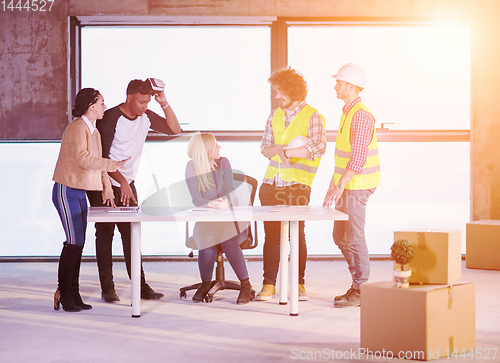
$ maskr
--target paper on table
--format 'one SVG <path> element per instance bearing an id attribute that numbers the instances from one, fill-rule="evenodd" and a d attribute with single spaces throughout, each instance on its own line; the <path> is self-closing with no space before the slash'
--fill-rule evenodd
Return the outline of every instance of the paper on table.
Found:
<path id="1" fill-rule="evenodd" d="M 215 212 L 220 211 L 222 210 L 213 209 L 215 208 L 201 207 L 198 207 L 194 208 L 187 210 L 191 212 L 202 211 L 206 211 Z"/>

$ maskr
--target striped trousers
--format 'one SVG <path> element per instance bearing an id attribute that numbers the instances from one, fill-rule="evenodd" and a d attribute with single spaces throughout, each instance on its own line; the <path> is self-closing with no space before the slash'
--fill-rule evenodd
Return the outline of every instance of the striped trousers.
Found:
<path id="1" fill-rule="evenodd" d="M 83 190 L 71 188 L 55 182 L 52 193 L 52 200 L 61 220 L 66 237 L 66 243 L 73 245 L 84 246 L 86 237 L 87 219 L 88 207 L 86 197 L 86 192 Z"/>

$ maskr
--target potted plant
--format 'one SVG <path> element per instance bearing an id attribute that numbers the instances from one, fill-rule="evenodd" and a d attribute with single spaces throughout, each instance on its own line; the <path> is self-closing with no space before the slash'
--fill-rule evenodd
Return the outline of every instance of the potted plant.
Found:
<path id="1" fill-rule="evenodd" d="M 391 246 L 391 259 L 401 266 L 400 270 L 394 269 L 394 275 L 396 282 L 397 287 L 401 288 L 405 288 L 409 287 L 409 281 L 411 274 L 411 269 L 405 269 L 405 265 L 411 262 L 414 256 L 414 249 L 415 247 L 413 243 L 407 240 L 399 239 Z"/>

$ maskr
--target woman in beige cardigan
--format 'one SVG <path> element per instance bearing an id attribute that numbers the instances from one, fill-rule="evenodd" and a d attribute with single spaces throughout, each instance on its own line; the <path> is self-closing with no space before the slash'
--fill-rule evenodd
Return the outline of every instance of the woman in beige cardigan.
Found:
<path id="1" fill-rule="evenodd" d="M 85 242 L 88 210 L 85 190 L 103 190 L 103 201 L 106 205 L 115 207 L 112 190 L 107 171 L 115 171 L 121 168 L 127 160 L 117 161 L 102 158 L 100 134 L 95 125 L 96 120 L 102 118 L 106 107 L 102 96 L 98 91 L 91 88 L 86 88 L 79 91 L 75 99 L 75 106 L 71 114 L 77 118 L 69 124 L 63 135 L 60 151 L 53 177 L 55 182 L 52 194 L 52 199 L 60 217 L 66 236 L 59 262 L 58 275 L 58 287 L 54 295 L 54 309 L 58 310 L 61 303 L 64 310 L 74 312 L 91 309 L 92 305 L 84 304 L 79 293 L 79 275 L 82 253 Z"/>

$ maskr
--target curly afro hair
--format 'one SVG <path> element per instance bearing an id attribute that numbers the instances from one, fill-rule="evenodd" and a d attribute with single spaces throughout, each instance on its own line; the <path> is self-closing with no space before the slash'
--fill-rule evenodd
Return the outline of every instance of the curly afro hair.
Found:
<path id="1" fill-rule="evenodd" d="M 292 101 L 302 101 L 306 99 L 307 93 L 307 83 L 304 79 L 303 75 L 296 70 L 288 66 L 288 67 L 275 71 L 268 80 L 270 84 L 281 92 L 288 96 Z"/>
<path id="2" fill-rule="evenodd" d="M 99 91 L 92 88 L 82 88 L 78 93 L 75 98 L 75 102 L 74 107 L 71 114 L 75 117 L 81 117 L 88 109 L 91 105 L 96 103 L 100 94 Z"/>

